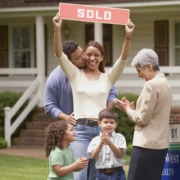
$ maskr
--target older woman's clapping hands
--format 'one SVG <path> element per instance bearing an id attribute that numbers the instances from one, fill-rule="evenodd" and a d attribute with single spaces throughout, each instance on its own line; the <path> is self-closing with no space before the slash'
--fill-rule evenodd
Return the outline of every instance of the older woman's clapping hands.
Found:
<path id="1" fill-rule="evenodd" d="M 132 108 L 130 109 L 135 110 L 134 102 L 130 102 L 124 97 L 122 98 L 120 99 L 122 100 L 116 99 L 114 99 L 114 103 L 116 104 L 116 108 L 117 107 L 121 110 L 125 112 L 126 112 L 128 108 Z"/>

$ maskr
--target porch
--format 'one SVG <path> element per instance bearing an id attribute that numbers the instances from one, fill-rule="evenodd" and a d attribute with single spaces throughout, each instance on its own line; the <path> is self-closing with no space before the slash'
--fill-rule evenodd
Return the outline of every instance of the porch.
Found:
<path id="1" fill-rule="evenodd" d="M 11 136 L 18 126 L 23 122 L 27 115 L 32 109 L 36 105 L 43 108 L 43 92 L 46 79 L 45 72 L 48 76 L 57 65 L 57 63 L 54 58 L 53 43 L 53 31 L 52 18 L 56 13 L 58 9 L 58 4 L 56 3 L 45 6 L 39 2 L 39 6 L 33 6 L 29 8 L 26 3 L 21 7 L 17 6 L 16 8 L 7 6 L 0 8 L 1 20 L 0 25 L 4 33 L 2 36 L 3 41 L 1 42 L 3 47 L 1 61 L 0 76 L 0 91 L 8 90 L 18 92 L 25 92 L 13 108 L 6 108 L 6 133 L 5 135 L 8 142 L 8 146 L 11 146 Z M 180 37 L 178 28 L 180 27 L 179 14 L 180 3 L 176 1 L 172 2 L 154 2 L 124 3 L 117 3 L 105 4 L 106 0 L 104 3 L 98 5 L 117 8 L 126 8 L 130 9 L 131 17 L 136 25 L 135 35 L 134 33 L 130 57 L 129 59 L 133 58 L 139 50 L 145 47 L 153 49 L 160 53 L 163 46 L 163 53 L 161 65 L 161 72 L 164 72 L 169 80 L 173 90 L 173 98 L 172 107 L 180 107 L 180 72 L 179 55 L 180 49 L 179 42 L 179 37 Z M 81 47 L 84 47 L 86 40 L 86 34 L 91 34 L 86 31 L 88 25 L 94 25 L 94 39 L 101 43 L 105 41 L 106 53 L 108 58 L 111 62 L 112 65 L 119 56 L 119 51 L 124 39 L 124 27 L 112 24 L 110 33 L 104 29 L 102 24 L 70 21 L 64 21 L 64 25 L 68 26 L 69 37 L 68 38 L 63 34 L 63 41 L 70 39 L 78 42 Z M 116 82 L 115 86 L 119 93 L 128 92 L 140 94 L 145 81 L 138 78 L 135 68 L 129 66 L 130 60 L 125 69 L 121 78 Z M 28 106 L 18 119 L 11 125 L 11 119 L 21 106 L 27 99 L 31 100 Z M 28 47 L 24 47 L 21 43 L 15 46 L 16 38 L 27 39 L 27 36 L 22 36 L 22 32 L 17 35 L 16 30 L 23 31 L 23 27 L 27 31 L 29 40 Z M 20 58 L 20 66 L 18 57 L 16 58 L 17 53 L 14 53 L 18 50 L 21 56 L 26 55 L 26 66 L 23 63 L 24 58 Z M 103 39 L 103 33 L 111 37 L 107 39 Z M 27 68 L 16 68 L 18 67 L 25 67 Z M 22 47 L 19 49 L 16 47 Z"/>
<path id="2" fill-rule="evenodd" d="M 11 136 L 19 126 L 24 120 L 28 114 L 36 105 L 39 107 L 43 107 L 43 97 L 45 81 L 45 77 L 42 73 L 41 68 L 0 68 L 0 88 L 2 92 L 4 89 L 12 91 L 24 92 L 22 96 L 15 105 L 14 107 L 7 107 L 3 110 L 5 110 L 5 138 L 8 143 L 8 147 L 12 146 L 11 145 Z M 142 89 L 143 85 L 145 81 L 137 78 L 137 73 L 134 67 L 126 67 L 121 78 L 116 82 L 115 87 L 119 93 L 125 92 L 137 94 L 139 95 Z M 173 96 L 172 107 L 180 107 L 180 75 L 179 66 L 160 66 L 161 72 L 165 73 L 171 84 L 173 92 Z M 28 98 L 30 102 L 21 115 L 17 118 L 13 124 L 11 124 L 11 120 L 14 115 Z M 1 76 L 5 74 L 7 76 Z M 109 68 L 105 69 L 108 70 Z"/>
<path id="3" fill-rule="evenodd" d="M 41 70 L 42 68 L 40 67 L 38 68 L 0 68 L 0 92 L 6 90 L 18 92 L 24 92 L 28 90 L 31 87 L 37 86 L 39 88 L 38 92 L 40 97 L 41 97 L 41 102 L 39 102 L 39 107 L 43 107 L 43 92 L 46 79 L 46 78 Z M 116 89 L 120 93 L 128 92 L 129 93 L 140 94 L 140 93 L 145 82 L 143 79 L 138 78 L 137 72 L 135 68 L 127 66 L 124 70 L 122 75 L 119 79 L 115 84 Z M 160 66 L 160 68 L 161 72 L 165 73 L 165 74 L 167 78 L 170 82 L 173 92 L 173 99 L 172 106 L 180 106 L 180 66 Z M 107 67 L 106 70 L 107 71 L 111 68 Z M 40 88 L 39 86 L 43 86 Z"/>

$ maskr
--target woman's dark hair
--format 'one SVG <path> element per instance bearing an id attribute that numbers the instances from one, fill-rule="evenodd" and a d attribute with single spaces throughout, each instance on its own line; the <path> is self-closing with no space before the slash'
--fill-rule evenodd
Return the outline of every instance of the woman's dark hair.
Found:
<path id="1" fill-rule="evenodd" d="M 105 71 L 106 58 L 104 48 L 101 46 L 103 45 L 101 45 L 96 41 L 91 41 L 87 43 L 84 49 L 84 53 L 88 47 L 91 46 L 95 47 L 95 48 L 99 49 L 100 53 L 101 51 L 101 56 L 103 56 L 103 60 L 100 62 L 99 66 L 99 70 L 104 73 Z"/>
<path id="2" fill-rule="evenodd" d="M 101 111 L 100 110 L 99 117 L 99 121 L 101 121 L 105 118 L 110 119 L 114 119 L 116 122 L 118 119 L 118 115 L 115 110 L 111 109 L 105 109 Z"/>
<path id="3" fill-rule="evenodd" d="M 71 59 L 71 53 L 72 53 L 76 50 L 78 49 L 78 43 L 77 42 L 68 40 L 69 41 L 65 41 L 62 46 L 63 46 L 63 51 L 67 56 L 70 61 Z"/>
<path id="4" fill-rule="evenodd" d="M 51 150 L 55 149 L 55 146 L 58 146 L 58 148 L 63 149 L 63 143 L 64 137 L 66 133 L 66 131 L 68 127 L 68 122 L 67 122 L 63 120 L 59 121 L 57 121 L 53 123 L 52 123 L 46 127 L 45 132 L 45 146 L 46 156 L 47 158 L 50 154 Z"/>

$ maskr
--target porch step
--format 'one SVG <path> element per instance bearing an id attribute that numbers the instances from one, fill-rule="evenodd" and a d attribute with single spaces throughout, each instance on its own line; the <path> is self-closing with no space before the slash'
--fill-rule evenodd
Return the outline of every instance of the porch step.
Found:
<path id="1" fill-rule="evenodd" d="M 13 145 L 9 148 L 12 149 L 44 149 L 44 147 L 42 146 L 29 146 L 31 147 L 24 145 Z"/>
<path id="2" fill-rule="evenodd" d="M 45 129 L 48 125 L 55 121 L 54 119 L 47 117 L 42 109 L 39 111 L 38 109 L 33 116 L 32 115 L 31 121 L 26 122 L 25 125 L 25 129 L 21 129 L 19 133 L 19 137 L 16 137 L 12 138 L 12 148 L 25 148 L 23 147 L 32 148 L 44 148 L 45 136 L 44 138 Z"/>
<path id="3" fill-rule="evenodd" d="M 12 140 L 13 145 L 27 146 L 31 147 L 32 146 L 42 146 L 43 148 L 44 144 L 44 138 L 42 137 L 43 138 L 35 137 L 17 137 L 13 138 L 13 142 Z"/>
<path id="4" fill-rule="evenodd" d="M 40 129 L 25 129 L 20 131 L 20 137 L 31 137 L 36 138 L 34 137 L 44 138 L 44 128 L 42 129 L 38 130 Z"/>
<path id="5" fill-rule="evenodd" d="M 46 121 L 42 120 L 44 121 L 40 120 L 43 122 L 38 121 L 38 122 L 33 121 L 31 122 L 27 122 L 26 124 L 26 128 L 29 129 L 37 129 L 37 130 L 41 129 L 41 130 L 46 128 L 51 122 L 52 121 Z M 53 119 L 52 123 L 54 121 Z"/>
<path id="6" fill-rule="evenodd" d="M 32 117 L 32 121 L 35 122 L 54 122 L 54 119 L 50 118 L 49 117 L 44 114 L 46 113 L 36 113 L 38 114 L 34 114 Z"/>

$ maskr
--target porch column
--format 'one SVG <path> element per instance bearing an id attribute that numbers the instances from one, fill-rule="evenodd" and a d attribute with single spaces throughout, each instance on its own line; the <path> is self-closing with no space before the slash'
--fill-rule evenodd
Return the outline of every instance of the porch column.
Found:
<path id="1" fill-rule="evenodd" d="M 36 16 L 36 51 L 37 69 L 38 73 L 37 75 L 40 81 L 40 86 L 39 84 L 38 92 L 40 96 L 40 100 L 38 105 L 39 107 L 43 107 L 44 105 L 44 100 L 43 96 L 45 83 L 45 51 L 44 53 L 45 47 L 44 30 L 44 18 L 41 16 Z"/>
<path id="2" fill-rule="evenodd" d="M 94 34 L 95 40 L 101 44 L 103 47 L 103 24 L 101 23 L 94 23 Z"/>

